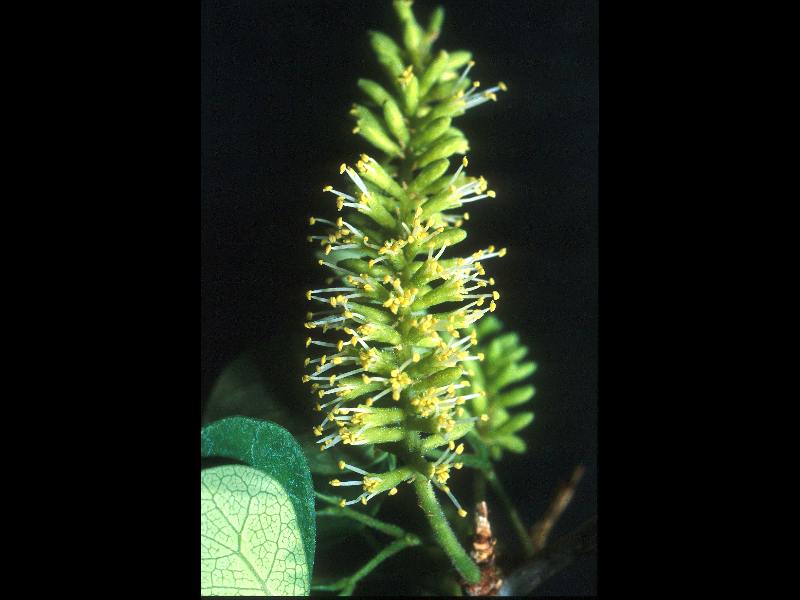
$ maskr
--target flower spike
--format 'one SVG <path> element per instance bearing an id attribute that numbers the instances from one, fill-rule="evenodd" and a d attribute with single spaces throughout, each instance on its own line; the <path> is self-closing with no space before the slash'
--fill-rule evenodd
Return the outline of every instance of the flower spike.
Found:
<path id="1" fill-rule="evenodd" d="M 336 198 L 329 218 L 311 216 L 309 241 L 318 245 L 319 264 L 333 273 L 334 283 L 309 289 L 304 296 L 313 306 L 304 327 L 314 330 L 305 345 L 312 353 L 305 360 L 304 382 L 310 383 L 315 405 L 323 419 L 313 428 L 321 451 L 349 445 L 374 445 L 397 456 L 398 467 L 380 474 L 339 459 L 338 468 L 361 478 L 349 480 L 331 479 L 332 487 L 360 487 L 362 491 L 339 505 L 364 504 L 380 493 L 395 495 L 401 482 L 413 483 L 420 498 L 436 489 L 448 497 L 462 518 L 467 514 L 448 486 L 465 446 L 457 441 L 473 430 L 486 414 L 473 410 L 482 392 L 465 390 L 471 386 L 469 365 L 484 361 L 484 352 L 476 350 L 475 324 L 496 308 L 500 295 L 484 268 L 487 261 L 506 254 L 492 246 L 469 253 L 457 251 L 467 235 L 461 226 L 472 217 L 462 209 L 463 205 L 497 197 L 483 176 L 467 175 L 469 142 L 451 123 L 467 111 L 498 98 L 508 87 L 501 82 L 484 90 L 468 77 L 476 65 L 469 52 L 432 52 L 441 22 L 429 35 L 422 35 L 408 0 L 393 2 L 404 31 L 402 47 L 383 33 L 371 33 L 371 44 L 388 77 L 386 86 L 367 80 L 358 80 L 368 102 L 353 105 L 354 131 L 379 151 L 377 158 L 363 153 L 353 163 L 342 162 L 338 170 L 341 181 L 322 189 Z M 444 548 L 466 580 L 474 580 L 478 572 L 466 554 L 446 539 L 449 534 L 434 525 Z M 428 460 L 427 453 L 442 445 L 447 447 L 437 460 Z"/>

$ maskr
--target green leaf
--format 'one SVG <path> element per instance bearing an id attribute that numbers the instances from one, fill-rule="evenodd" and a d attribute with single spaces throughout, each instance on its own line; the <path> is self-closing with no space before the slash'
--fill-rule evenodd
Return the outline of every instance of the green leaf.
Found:
<path id="1" fill-rule="evenodd" d="M 229 416 L 240 415 L 282 423 L 290 429 L 294 429 L 295 419 L 289 407 L 280 402 L 270 389 L 265 377 L 264 366 L 270 361 L 269 347 L 252 349 L 240 355 L 223 370 L 211 390 L 203 415 L 203 425 Z"/>
<path id="2" fill-rule="evenodd" d="M 314 494 L 310 471 L 302 449 L 289 432 L 274 423 L 243 417 L 230 417 L 207 425 L 201 432 L 201 457 L 222 457 L 236 460 L 259 470 L 273 479 L 282 486 L 292 505 L 305 552 L 305 557 L 309 573 L 313 571 L 316 532 L 315 525 Z"/>
<path id="3" fill-rule="evenodd" d="M 308 595 L 310 590 L 310 571 L 306 556 L 294 506 L 283 486 L 274 479 L 258 470 L 241 465 L 226 465 L 201 471 L 201 595 L 237 595 L 258 596 L 289 595 Z"/>

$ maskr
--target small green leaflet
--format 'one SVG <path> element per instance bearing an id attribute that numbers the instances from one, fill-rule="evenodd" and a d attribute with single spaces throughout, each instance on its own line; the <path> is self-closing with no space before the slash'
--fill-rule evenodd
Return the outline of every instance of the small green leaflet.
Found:
<path id="1" fill-rule="evenodd" d="M 201 456 L 206 457 L 220 457 L 234 459 L 253 468 L 261 479 L 253 480 L 251 474 L 239 484 L 231 473 L 225 484 L 218 483 L 216 488 L 209 488 L 213 498 L 204 499 L 204 515 L 212 502 L 217 508 L 204 516 L 203 527 L 207 528 L 211 514 L 219 522 L 220 514 L 231 519 L 231 513 L 235 514 L 231 527 L 237 533 L 239 543 L 244 544 L 244 520 L 277 519 L 281 527 L 260 525 L 261 534 L 254 534 L 246 539 L 260 547 L 269 545 L 278 571 L 289 572 L 289 564 L 274 552 L 275 548 L 287 550 L 295 544 L 294 554 L 303 553 L 293 560 L 294 575 L 287 575 L 291 581 L 280 584 L 276 590 L 270 583 L 269 575 L 276 566 L 264 573 L 266 577 L 258 588 L 249 587 L 241 592 L 218 585 L 215 579 L 208 580 L 214 587 L 213 595 L 256 595 L 257 589 L 270 588 L 261 592 L 273 595 L 308 595 L 310 588 L 310 575 L 313 571 L 316 534 L 313 487 L 307 461 L 301 448 L 288 431 L 271 422 L 237 416 L 220 420 L 205 426 L 201 432 Z M 235 467 L 252 471 L 241 465 L 231 465 L 202 471 L 201 478 L 216 477 L 219 469 Z M 249 500 L 255 494 L 266 494 L 262 500 Z M 206 556 L 207 549 L 204 545 L 204 560 L 219 558 L 214 555 Z M 214 540 L 234 549 L 229 540 Z M 247 515 L 241 516 L 242 507 L 250 507 Z M 239 479 L 243 479 L 245 471 L 237 471 Z M 236 580 L 232 572 L 225 581 Z M 298 581 L 301 571 L 303 579 Z"/>
<path id="2" fill-rule="evenodd" d="M 240 465 L 226 465 L 201 471 L 201 595 L 307 595 L 309 591 L 309 572 L 293 506 L 283 488 L 275 480 L 255 469 Z"/>

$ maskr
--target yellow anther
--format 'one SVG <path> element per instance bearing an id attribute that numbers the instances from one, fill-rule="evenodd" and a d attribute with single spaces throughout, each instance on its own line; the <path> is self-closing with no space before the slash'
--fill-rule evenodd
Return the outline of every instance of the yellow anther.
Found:
<path id="1" fill-rule="evenodd" d="M 328 186 L 323 187 L 323 192 L 329 192 L 333 190 L 332 186 L 330 185 L 326 185 Z M 312 218 L 313 220 L 313 217 Z"/>
<path id="2" fill-rule="evenodd" d="M 496 303 L 493 301 L 490 302 L 489 310 L 490 312 L 494 312 L 496 308 Z"/>
<path id="3" fill-rule="evenodd" d="M 477 81 L 477 80 L 473 82 L 472 86 L 475 88 L 481 87 L 480 86 L 480 81 Z"/>
<path id="4" fill-rule="evenodd" d="M 458 513 L 460 517 L 465 517 L 467 516 L 467 512 L 465 509 L 461 508 L 462 509 L 459 509 Z"/>
<path id="5" fill-rule="evenodd" d="M 497 86 L 500 90 L 505 92 L 508 89 L 506 84 L 502 81 L 497 82 Z"/>
<path id="6" fill-rule="evenodd" d="M 338 504 L 339 506 L 339 507 L 343 508 L 346 506 L 346 502 L 344 499 L 340 499 Z"/>
<path id="7" fill-rule="evenodd" d="M 498 256 L 501 257 L 505 256 L 507 252 L 507 248 L 503 248 L 498 252 Z"/>
<path id="8" fill-rule="evenodd" d="M 342 358 L 340 357 L 335 357 L 331 360 L 334 365 L 338 365 L 342 363 Z"/>
<path id="9" fill-rule="evenodd" d="M 323 365 L 327 362 L 327 355 L 322 355 L 321 359 L 320 360 L 320 364 Z"/>
<path id="10" fill-rule="evenodd" d="M 463 462 L 455 462 L 454 464 L 453 462 L 453 467 L 458 470 L 462 469 L 463 467 Z"/>
<path id="11" fill-rule="evenodd" d="M 338 462 L 338 466 L 340 470 L 344 470 L 346 464 L 345 461 L 341 460 Z"/>
<path id="12" fill-rule="evenodd" d="M 480 416 L 480 420 L 484 422 L 490 421 L 489 420 L 489 415 L 484 413 Z"/>
<path id="13" fill-rule="evenodd" d="M 413 356 L 412 357 L 413 362 L 416 363 L 420 361 L 421 357 L 418 352 L 414 352 Z"/>
<path id="14" fill-rule="evenodd" d="M 398 489 L 395 487 L 394 487 L 390 489 L 388 493 L 389 496 L 392 496 L 398 493 Z"/>
<path id="15" fill-rule="evenodd" d="M 345 171 L 347 167 L 346 163 L 342 163 L 339 168 L 339 174 L 343 174 Z"/>
<path id="16" fill-rule="evenodd" d="M 486 193 L 488 197 L 493 198 L 497 197 L 496 196 L 496 192 L 493 190 L 488 190 Z"/>
<path id="17" fill-rule="evenodd" d="M 319 436 L 322 435 L 322 428 L 318 426 L 314 426 L 312 430 L 315 436 Z"/>
<path id="18" fill-rule="evenodd" d="M 309 218 L 309 225 L 314 225 L 316 221 L 316 219 L 312 216 L 310 217 Z"/>
<path id="19" fill-rule="evenodd" d="M 336 202 L 337 210 L 340 211 L 341 211 L 344 205 L 344 198 L 342 197 L 338 197 Z"/>
<path id="20" fill-rule="evenodd" d="M 369 384 L 371 381 L 370 377 L 368 375 L 364 374 L 362 374 L 362 380 L 365 385 Z"/>
<path id="21" fill-rule="evenodd" d="M 344 341 L 343 340 L 339 340 L 337 343 L 337 349 L 340 353 L 342 350 L 344 345 Z"/>
<path id="22" fill-rule="evenodd" d="M 308 337 L 305 344 L 305 345 L 307 349 L 310 345 L 312 341 L 312 338 L 310 337 Z"/>
<path id="23" fill-rule="evenodd" d="M 477 355 L 480 362 L 484 361 L 485 357 L 484 353 L 480 352 Z"/>
<path id="24" fill-rule="evenodd" d="M 455 453 L 458 455 L 460 455 L 463 453 L 464 449 L 464 444 L 462 443 L 458 445 L 459 446 L 455 449 Z"/>
<path id="25" fill-rule="evenodd" d="M 340 480 L 336 479 L 332 479 L 334 480 L 330 480 L 329 484 L 332 486 L 337 487 L 341 485 L 341 484 Z"/>

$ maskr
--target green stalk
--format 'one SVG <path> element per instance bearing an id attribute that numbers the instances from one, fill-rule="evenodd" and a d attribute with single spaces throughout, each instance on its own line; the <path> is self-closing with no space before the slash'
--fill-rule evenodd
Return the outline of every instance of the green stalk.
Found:
<path id="1" fill-rule="evenodd" d="M 383 562 L 392 556 L 409 547 L 420 545 L 421 542 L 418 537 L 412 534 L 407 534 L 401 538 L 396 540 L 386 547 L 356 572 L 350 576 L 337 581 L 331 584 L 325 584 L 312 586 L 312 590 L 317 591 L 340 591 L 340 596 L 351 596 L 358 582 L 370 573 Z"/>
<path id="2" fill-rule="evenodd" d="M 473 499 L 475 503 L 481 502 L 486 500 L 486 478 L 484 470 L 480 470 L 475 473 L 475 476 L 473 482 Z"/>
<path id="3" fill-rule="evenodd" d="M 506 492 L 494 469 L 492 468 L 486 472 L 486 479 L 489 483 L 494 491 L 500 499 L 510 519 L 516 533 L 520 541 L 523 546 L 526 557 L 532 556 L 535 550 L 533 544 L 533 542 L 516 509 Z"/>
<path id="4" fill-rule="evenodd" d="M 470 584 L 479 583 L 481 576 L 480 570 L 465 551 L 457 539 L 448 522 L 434 493 L 433 488 L 429 480 L 418 475 L 414 481 L 414 485 L 421 507 L 427 518 L 438 543 L 448 556 L 457 571 Z"/>
<path id="5" fill-rule="evenodd" d="M 357 521 L 384 533 L 392 537 L 401 538 L 407 534 L 401 527 L 381 521 L 362 512 L 352 510 L 345 507 L 344 508 L 336 507 L 316 511 L 317 517 L 337 517 L 348 518 Z"/>

